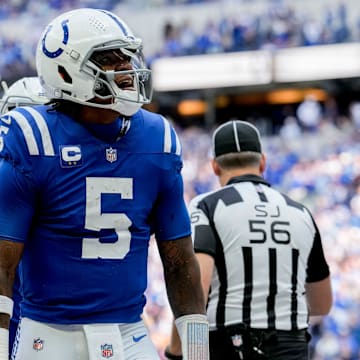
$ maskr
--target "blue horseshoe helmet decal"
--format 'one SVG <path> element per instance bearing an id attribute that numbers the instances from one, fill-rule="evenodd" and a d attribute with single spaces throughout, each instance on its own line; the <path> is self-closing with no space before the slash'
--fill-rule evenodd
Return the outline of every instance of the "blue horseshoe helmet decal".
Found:
<path id="1" fill-rule="evenodd" d="M 52 29 L 52 25 L 50 25 L 44 35 L 42 39 L 42 50 L 45 55 L 50 58 L 55 58 L 61 55 L 64 50 L 60 47 L 56 50 L 52 52 L 47 49 L 45 43 L 47 35 L 50 31 Z M 69 20 L 67 19 L 68 20 L 63 20 L 61 24 L 62 26 L 63 34 L 63 38 L 62 42 L 65 46 L 68 42 L 69 36 L 69 31 L 68 26 L 67 24 Z"/>

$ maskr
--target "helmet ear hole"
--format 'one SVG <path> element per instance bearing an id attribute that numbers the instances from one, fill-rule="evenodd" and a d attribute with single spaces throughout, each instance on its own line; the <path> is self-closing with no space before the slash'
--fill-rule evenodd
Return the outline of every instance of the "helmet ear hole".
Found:
<path id="1" fill-rule="evenodd" d="M 58 68 L 58 73 L 59 73 L 61 77 L 64 81 L 66 83 L 72 84 L 72 79 L 71 77 L 64 67 L 59 65 Z"/>
<path id="2" fill-rule="evenodd" d="M 101 97 L 103 97 L 111 95 L 111 92 L 106 81 L 103 81 L 103 76 L 100 76 L 100 78 L 95 84 L 95 94 Z"/>

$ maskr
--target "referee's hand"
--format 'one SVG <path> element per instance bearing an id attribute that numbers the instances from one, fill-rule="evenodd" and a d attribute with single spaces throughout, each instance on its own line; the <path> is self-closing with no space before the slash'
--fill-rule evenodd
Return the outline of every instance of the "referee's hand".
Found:
<path id="1" fill-rule="evenodd" d="M 183 358 L 183 356 L 182 355 L 178 355 L 174 354 L 169 351 L 169 347 L 168 345 L 165 349 L 164 354 L 166 359 L 171 360 L 182 360 Z"/>

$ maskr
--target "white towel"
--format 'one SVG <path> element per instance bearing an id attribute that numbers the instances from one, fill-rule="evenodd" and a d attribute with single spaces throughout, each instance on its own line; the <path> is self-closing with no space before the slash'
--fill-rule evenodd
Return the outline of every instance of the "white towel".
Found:
<path id="1" fill-rule="evenodd" d="M 122 338 L 120 330 L 118 325 L 110 324 L 92 324 L 83 326 L 87 342 L 89 354 L 89 360 L 104 360 L 108 359 L 113 360 L 124 360 L 124 354 Z"/>

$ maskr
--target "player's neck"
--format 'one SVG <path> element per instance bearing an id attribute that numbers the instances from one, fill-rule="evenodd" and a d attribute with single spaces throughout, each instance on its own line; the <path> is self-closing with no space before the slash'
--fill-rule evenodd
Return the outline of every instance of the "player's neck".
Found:
<path id="1" fill-rule="evenodd" d="M 85 124 L 104 124 L 104 125 L 113 123 L 122 115 L 113 110 L 109 109 L 95 107 L 91 106 L 87 106 L 74 102 L 62 100 L 54 104 L 54 109 L 59 111 L 69 116 L 78 122 Z"/>
<path id="2" fill-rule="evenodd" d="M 223 170 L 219 176 L 219 181 L 221 186 L 225 186 L 229 181 L 232 178 L 244 175 L 251 175 L 262 176 L 262 173 L 261 173 L 259 168 L 255 167 L 246 167 L 242 168 L 230 169 L 225 171 Z"/>
<path id="3" fill-rule="evenodd" d="M 98 108 L 92 107 L 84 106 L 81 108 L 81 112 L 79 121 L 80 121 L 87 124 L 110 124 L 114 122 L 118 119 L 120 115 L 119 113 L 109 109 Z"/>

